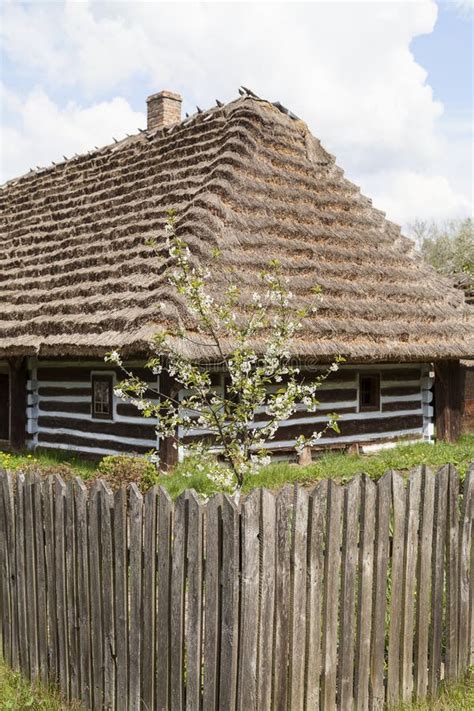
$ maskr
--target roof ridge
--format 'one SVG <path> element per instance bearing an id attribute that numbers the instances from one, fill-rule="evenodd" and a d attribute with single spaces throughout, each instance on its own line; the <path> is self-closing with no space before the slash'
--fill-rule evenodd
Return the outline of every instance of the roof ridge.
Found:
<path id="1" fill-rule="evenodd" d="M 197 111 L 179 122 L 153 130 L 137 128 L 137 133 L 127 135 L 120 140 L 113 137 L 113 142 L 74 155 L 61 161 L 54 162 L 50 165 L 33 168 L 26 172 L 0 183 L 0 191 L 29 177 L 46 174 L 58 168 L 71 164 L 76 161 L 106 152 L 116 150 L 120 147 L 138 140 L 143 137 L 147 140 L 153 139 L 160 135 L 170 134 L 178 128 L 190 126 L 197 119 L 204 121 L 213 114 L 221 112 L 225 113 L 232 104 L 240 104 L 247 100 L 267 104 L 276 108 L 293 120 L 301 120 L 279 102 L 273 102 L 259 97 L 252 93 L 247 93 L 227 102 L 203 110 Z"/>

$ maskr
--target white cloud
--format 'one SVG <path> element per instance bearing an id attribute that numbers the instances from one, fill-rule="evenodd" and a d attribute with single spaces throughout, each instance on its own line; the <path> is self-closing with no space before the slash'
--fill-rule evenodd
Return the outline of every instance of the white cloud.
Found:
<path id="1" fill-rule="evenodd" d="M 444 1 L 452 4 L 457 10 L 462 17 L 469 19 L 474 11 L 474 0 L 444 0 Z"/>
<path id="2" fill-rule="evenodd" d="M 463 217 L 470 212 L 471 206 L 469 200 L 460 194 L 454 191 L 446 177 L 439 175 L 427 175 L 410 171 L 401 170 L 390 173 L 381 173 L 374 179 L 367 179 L 367 184 L 372 187 L 371 194 L 375 205 L 382 209 L 392 218 L 403 224 L 408 224 L 418 218 L 441 219 Z"/>
<path id="3" fill-rule="evenodd" d="M 1 179 L 5 180 L 10 177 L 20 175 L 37 165 L 45 166 L 51 163 L 63 160 L 63 154 L 70 158 L 75 152 L 80 153 L 94 147 L 111 143 L 113 135 L 123 137 L 125 133 L 136 133 L 137 126 L 144 126 L 144 115 L 133 111 L 127 102 L 122 98 L 117 98 L 88 107 L 82 107 L 72 101 L 60 108 L 40 89 L 33 90 L 23 101 L 2 86 L 1 98 L 2 104 L 6 110 L 14 115 L 15 122 L 2 127 L 2 146 Z"/>
<path id="4" fill-rule="evenodd" d="M 25 112 L 33 100 L 30 96 L 20 102 L 20 127 L 16 120 L 8 122 L 14 156 L 6 162 L 5 175 L 16 168 L 19 161 L 44 162 L 60 152 L 68 153 L 74 140 L 85 147 L 110 141 L 110 134 L 136 130 L 137 120 L 128 102 L 112 103 L 117 115 L 107 113 L 109 124 L 106 132 L 101 117 L 116 95 L 131 97 L 144 110 L 146 94 L 164 88 L 180 91 L 185 98 L 185 110 L 194 111 L 193 105 L 210 106 L 216 98 L 233 99 L 240 84 L 248 85 L 264 97 L 280 100 L 307 121 L 315 133 L 366 193 L 384 177 L 396 192 L 389 203 L 390 217 L 401 221 L 408 211 L 400 184 L 404 176 L 417 175 L 426 187 L 448 162 L 446 142 L 439 129 L 443 106 L 434 99 L 425 71 L 415 60 L 409 46 L 415 36 L 432 32 L 438 11 L 434 0 L 379 2 L 245 3 L 74 2 L 21 4 L 13 2 L 4 5 L 3 42 L 9 62 L 25 75 L 33 76 L 44 92 L 35 92 L 37 109 L 51 122 L 52 113 L 61 130 L 35 147 L 39 129 L 27 121 Z M 465 199 L 447 178 L 438 183 L 438 196 L 443 183 L 449 203 L 465 204 Z M 73 94 L 84 108 L 65 103 L 64 97 Z"/>

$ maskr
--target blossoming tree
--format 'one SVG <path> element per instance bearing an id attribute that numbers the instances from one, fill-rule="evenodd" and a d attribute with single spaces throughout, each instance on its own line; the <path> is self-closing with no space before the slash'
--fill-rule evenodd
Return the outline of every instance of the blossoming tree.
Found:
<path id="1" fill-rule="evenodd" d="M 318 407 L 317 390 L 342 359 L 338 358 L 324 371 L 307 380 L 301 377 L 300 368 L 291 362 L 289 346 L 307 312 L 292 308 L 293 297 L 275 259 L 260 276 L 265 287 L 263 293 L 255 293 L 243 316 L 239 308 L 241 293 L 234 283 L 218 299 L 211 295 L 209 269 L 194 265 L 188 246 L 176 233 L 174 213 L 170 212 L 166 224 L 167 248 L 174 267 L 169 281 L 183 299 L 196 324 L 191 331 L 178 322 L 171 333 L 163 331 L 156 334 L 150 346 L 152 354 L 146 365 L 154 375 L 160 375 L 165 367 L 183 394 L 181 398 L 163 397 L 159 387 L 154 391 L 125 366 L 119 352 L 113 351 L 105 359 L 121 366 L 125 376 L 114 391 L 117 396 L 135 405 L 144 416 L 157 418 L 156 432 L 159 438 L 175 438 L 174 446 L 178 446 L 177 430 L 195 435 L 196 443 L 187 446 L 188 453 L 199 451 L 206 473 L 219 484 L 228 488 L 240 489 L 246 478 L 268 462 L 268 447 L 281 422 L 302 408 L 313 413 Z M 308 436 L 298 436 L 295 447 L 298 453 L 315 444 L 329 428 L 338 431 L 337 414 L 330 412 L 326 426 Z M 178 343 L 190 341 L 209 348 L 209 359 L 196 361 L 185 356 Z M 211 375 L 220 371 L 225 387 L 217 387 Z M 321 289 L 316 286 L 313 290 L 316 311 Z M 212 256 L 217 260 L 220 253 L 216 250 Z M 147 243 L 157 249 L 155 240 Z"/>

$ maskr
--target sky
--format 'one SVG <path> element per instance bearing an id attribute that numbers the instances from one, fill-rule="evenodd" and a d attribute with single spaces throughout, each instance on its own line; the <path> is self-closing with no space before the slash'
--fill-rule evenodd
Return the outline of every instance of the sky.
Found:
<path id="1" fill-rule="evenodd" d="M 390 0 L 295 2 L 209 2 L 205 3 L 73 0 L 36 1 L 3 0 L 1 24 L 0 105 L 1 112 L 0 183 L 53 161 L 111 143 L 146 125 L 146 96 L 166 88 L 183 94 L 183 110 L 193 114 L 196 105 L 207 109 L 217 99 L 227 101 L 237 97 L 239 85 L 248 86 L 265 99 L 279 100 L 305 121 L 353 182 L 395 221 L 407 227 L 414 219 L 443 220 L 472 215 L 473 193 L 472 117 L 473 99 L 473 0 Z"/>

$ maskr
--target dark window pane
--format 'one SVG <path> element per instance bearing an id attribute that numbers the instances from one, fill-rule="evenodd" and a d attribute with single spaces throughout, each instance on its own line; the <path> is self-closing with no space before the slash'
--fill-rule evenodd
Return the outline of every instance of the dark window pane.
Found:
<path id="1" fill-rule="evenodd" d="M 363 411 L 366 410 L 380 410 L 380 376 L 377 374 L 371 374 L 369 375 L 360 375 L 359 380 L 359 410 Z"/>
<path id="2" fill-rule="evenodd" d="M 92 375 L 92 416 L 97 418 L 112 419 L 113 417 L 113 376 L 98 376 Z"/>

